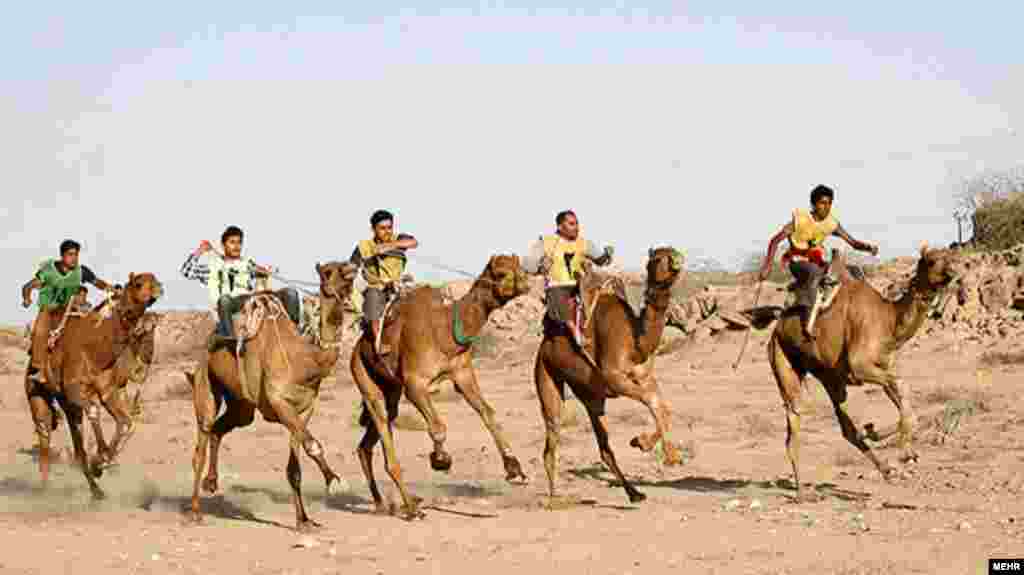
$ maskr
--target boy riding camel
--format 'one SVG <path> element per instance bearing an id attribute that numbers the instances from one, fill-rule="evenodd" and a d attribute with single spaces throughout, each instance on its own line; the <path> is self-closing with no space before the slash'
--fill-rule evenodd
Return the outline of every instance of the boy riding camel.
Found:
<path id="1" fill-rule="evenodd" d="M 805 337 L 813 339 L 813 328 L 818 302 L 818 289 L 828 269 L 828 264 L 825 259 L 824 241 L 831 236 L 839 237 L 848 243 L 853 249 L 877 255 L 879 247 L 853 239 L 843 228 L 831 210 L 835 194 L 831 188 L 819 184 L 810 193 L 811 210 L 799 208 L 793 211 L 792 220 L 786 224 L 771 238 L 766 258 L 760 272 L 760 280 L 765 280 L 770 273 L 778 245 L 784 238 L 788 239 L 789 247 L 782 257 L 782 263 L 787 264 L 796 281 L 796 305 L 799 309 L 801 324 Z"/>
<path id="2" fill-rule="evenodd" d="M 39 290 L 39 311 L 33 326 L 28 377 L 40 385 L 49 385 L 45 367 L 48 356 L 48 340 L 54 319 L 59 322 L 59 318 L 51 318 L 54 312 L 73 302 L 80 294 L 84 283 L 91 284 L 102 290 L 110 290 L 114 287 L 97 277 L 89 267 L 79 264 L 80 243 L 69 239 L 60 244 L 60 258 L 47 260 L 40 264 L 33 278 L 22 287 L 22 304 L 25 309 L 32 305 L 32 290 Z"/>
<path id="3" fill-rule="evenodd" d="M 350 256 L 350 263 L 362 268 L 362 275 L 367 284 L 364 294 L 362 312 L 370 331 L 371 341 L 376 342 L 380 331 L 383 325 L 385 308 L 389 299 L 397 294 L 397 286 L 403 275 L 407 262 L 406 251 L 418 247 L 418 242 L 413 235 L 403 233 L 395 235 L 393 214 L 385 210 L 377 210 L 370 218 L 372 237 L 359 242 Z M 382 341 L 376 352 L 381 357 L 389 354 L 391 350 L 389 345 Z"/>
<path id="4" fill-rule="evenodd" d="M 607 246 L 599 251 L 594 242 L 585 239 L 580 235 L 578 219 L 573 210 L 565 210 L 555 215 L 556 233 L 542 237 L 532 245 L 528 255 L 521 260 L 524 271 L 531 274 L 543 274 L 545 278 L 545 292 L 546 312 L 549 319 L 564 324 L 578 346 L 582 346 L 582 337 L 576 321 L 576 310 L 579 294 L 579 280 L 584 273 L 584 260 L 588 259 L 598 266 L 606 266 L 612 262 L 613 247 Z"/>
<path id="5" fill-rule="evenodd" d="M 234 341 L 235 336 L 233 328 L 232 317 L 241 310 L 245 299 L 256 290 L 255 279 L 270 276 L 273 269 L 258 264 L 251 258 L 241 256 L 244 236 L 243 232 L 238 226 L 229 226 L 221 235 L 223 254 L 214 251 L 209 241 L 204 240 L 196 250 L 191 253 L 181 268 L 182 275 L 207 285 L 210 303 L 218 318 L 217 328 L 210 337 L 209 346 L 212 351 L 221 344 Z M 275 292 L 284 305 L 291 321 L 299 326 L 301 317 L 301 300 L 296 289 L 289 287 Z M 205 265 L 199 262 L 199 257 L 208 253 L 209 263 Z"/>

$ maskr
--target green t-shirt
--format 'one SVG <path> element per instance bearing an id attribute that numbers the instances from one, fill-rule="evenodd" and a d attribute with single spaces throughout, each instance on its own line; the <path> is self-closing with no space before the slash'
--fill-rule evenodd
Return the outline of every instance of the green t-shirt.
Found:
<path id="1" fill-rule="evenodd" d="M 40 310 L 48 308 L 60 307 L 67 304 L 79 291 L 83 282 L 88 283 L 94 283 L 96 279 L 94 274 L 86 267 L 80 265 L 62 274 L 57 267 L 58 260 L 54 259 L 45 262 L 41 265 L 35 277 L 43 283 L 40 289 L 38 306 Z"/>

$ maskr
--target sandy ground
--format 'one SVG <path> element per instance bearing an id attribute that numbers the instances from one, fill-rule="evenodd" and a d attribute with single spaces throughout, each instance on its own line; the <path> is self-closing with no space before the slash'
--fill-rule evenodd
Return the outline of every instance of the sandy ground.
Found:
<path id="1" fill-rule="evenodd" d="M 431 471 L 427 458 L 430 442 L 426 432 L 414 429 L 419 415 L 406 403 L 397 445 L 411 489 L 429 504 L 426 518 L 412 523 L 370 513 L 369 494 L 353 451 L 361 432 L 353 421 L 359 396 L 345 373 L 326 384 L 312 429 L 326 445 L 331 462 L 351 486 L 347 492 L 325 499 L 322 478 L 311 460 L 303 458 L 304 490 L 312 517 L 325 527 L 306 539 L 293 531 L 294 519 L 286 480 L 287 442 L 284 428 L 261 421 L 227 436 L 222 453 L 220 493 L 205 497 L 206 525 L 190 526 L 183 515 L 190 493 L 194 421 L 190 400 L 181 393 L 184 378 L 173 371 L 158 372 L 146 383 L 144 420 L 120 460 L 101 480 L 110 499 L 93 504 L 78 469 L 58 465 L 49 491 L 41 492 L 32 448 L 34 440 L 20 377 L 6 376 L 0 392 L 0 433 L 5 461 L 0 477 L 2 573 L 269 573 L 395 573 L 408 568 L 418 573 L 541 572 L 580 573 L 985 573 L 988 556 L 1024 556 L 1022 417 L 1015 410 L 1022 384 L 1019 367 L 1003 367 L 979 374 L 972 353 L 925 345 L 904 353 L 900 364 L 919 416 L 918 463 L 905 468 L 905 477 L 889 484 L 841 436 L 827 398 L 817 382 L 811 381 L 802 452 L 803 480 L 817 483 L 818 502 L 794 503 L 784 451 L 785 419 L 759 333 L 738 372 L 731 369 L 742 335 L 735 333 L 658 359 L 661 383 L 675 410 L 674 437 L 695 456 L 682 467 L 662 468 L 655 457 L 628 447 L 629 439 L 652 425 L 644 407 L 622 398 L 609 403 L 613 446 L 627 475 L 636 478 L 649 500 L 633 506 L 601 464 L 585 412 L 574 401 L 563 433 L 560 487 L 580 499 L 578 505 L 555 509 L 544 508 L 546 484 L 541 458 L 544 434 L 533 386 L 531 348 L 504 358 L 502 365 L 482 364 L 481 382 L 531 480 L 527 486 L 506 485 L 499 456 L 477 416 L 457 395 L 441 394 L 439 407 L 449 422 L 448 445 L 455 464 L 448 474 Z M 851 389 L 851 410 L 858 423 L 894 424 L 897 411 L 879 389 Z M 965 400 L 973 408 L 942 443 L 935 422 Z M 378 479 L 388 494 L 394 493 L 377 451 Z M 71 444 L 62 423 L 55 445 Z M 897 450 L 885 447 L 880 454 L 895 462 Z"/>

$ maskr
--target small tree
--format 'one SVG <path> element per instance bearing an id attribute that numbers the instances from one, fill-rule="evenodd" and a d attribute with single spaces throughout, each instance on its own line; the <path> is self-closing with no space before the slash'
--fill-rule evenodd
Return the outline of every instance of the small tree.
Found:
<path id="1" fill-rule="evenodd" d="M 1003 201 L 1024 193 L 1024 165 L 1008 170 L 988 170 L 961 180 L 955 193 L 955 203 L 953 216 L 958 226 L 958 241 L 963 242 L 963 232 L 969 233 L 972 242 L 987 247 L 994 242 L 999 244 L 1003 238 L 998 237 L 997 228 L 1003 231 L 1004 217 L 993 215 L 1014 207 Z"/>

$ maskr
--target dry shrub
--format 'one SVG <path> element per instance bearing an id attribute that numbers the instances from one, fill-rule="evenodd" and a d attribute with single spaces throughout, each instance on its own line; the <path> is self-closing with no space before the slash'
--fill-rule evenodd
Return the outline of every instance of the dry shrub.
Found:
<path id="1" fill-rule="evenodd" d="M 980 356 L 978 362 L 980 366 L 989 368 L 1001 366 L 1024 365 L 1024 351 L 1014 351 L 1012 352 L 986 352 Z"/>
<path id="2" fill-rule="evenodd" d="M 995 200 L 977 209 L 974 215 L 975 230 L 973 240 L 979 248 L 990 250 L 1005 250 L 1024 242 L 1024 193 L 1016 192 L 1006 197 Z M 1024 187 L 1019 181 L 1018 186 Z"/>

